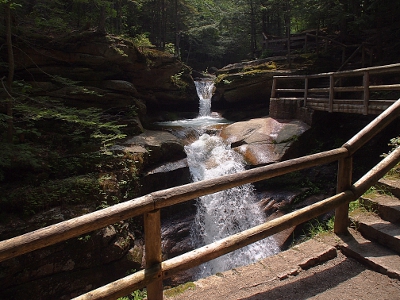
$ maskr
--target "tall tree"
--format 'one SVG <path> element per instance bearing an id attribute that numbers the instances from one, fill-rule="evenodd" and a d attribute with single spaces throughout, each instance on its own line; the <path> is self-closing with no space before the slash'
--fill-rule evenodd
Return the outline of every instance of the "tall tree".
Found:
<path id="1" fill-rule="evenodd" d="M 4 87 L 8 96 L 6 100 L 7 114 L 8 118 L 7 123 L 8 123 L 7 138 L 8 142 L 12 143 L 13 139 L 13 106 L 12 85 L 14 78 L 14 70 L 15 66 L 14 59 L 13 47 L 12 38 L 11 10 L 13 8 L 19 4 L 8 0 L 0 0 L 4 10 L 4 14 L 5 18 L 4 21 L 6 29 L 6 39 L 8 59 L 8 74 L 6 83 Z"/>

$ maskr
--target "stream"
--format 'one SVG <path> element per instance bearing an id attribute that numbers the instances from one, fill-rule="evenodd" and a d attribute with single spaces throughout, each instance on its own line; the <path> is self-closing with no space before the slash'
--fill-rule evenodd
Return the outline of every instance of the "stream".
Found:
<path id="1" fill-rule="evenodd" d="M 251 184 L 240 186 L 198 198 L 196 202 L 197 212 L 190 231 L 191 241 L 195 249 L 265 222 L 265 214 L 257 204 L 257 197 Z M 207 132 L 207 126 L 219 124 L 225 124 L 230 122 L 211 112 L 211 100 L 213 88 L 213 81 L 197 81 L 196 86 L 200 101 L 199 106 L 199 113 L 198 118 L 159 123 L 159 125 L 185 127 L 189 127 L 196 130 L 199 137 L 193 142 L 185 146 L 188 164 L 192 179 L 194 182 L 240 172 L 245 170 L 245 164 L 241 155 L 235 151 L 218 136 Z M 273 238 L 269 237 L 206 263 L 199 267 L 194 276 L 198 279 L 243 265 L 247 265 L 279 252 L 279 247 Z"/>

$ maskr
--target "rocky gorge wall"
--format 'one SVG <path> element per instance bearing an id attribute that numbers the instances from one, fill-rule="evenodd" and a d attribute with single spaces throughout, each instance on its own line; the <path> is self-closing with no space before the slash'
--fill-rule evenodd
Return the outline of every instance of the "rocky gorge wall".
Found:
<path id="1" fill-rule="evenodd" d="M 45 36 L 28 45 L 19 45 L 20 51 L 16 51 L 16 78 L 27 81 L 34 87 L 33 96 L 48 96 L 80 108 L 92 106 L 123 113 L 130 106 L 137 107 L 137 116 L 124 116 L 120 121 L 130 127 L 128 137 L 115 145 L 112 151 L 127 160 L 138 161 L 139 178 L 128 178 L 141 186 L 141 194 L 190 182 L 190 176 L 185 159 L 183 139 L 167 131 L 159 131 L 149 126 L 149 115 L 168 110 L 174 112 L 187 112 L 197 114 L 198 100 L 189 68 L 169 55 L 162 55 L 150 49 L 145 53 L 128 41 L 91 32 L 84 32 L 77 36 L 54 40 Z M 0 299 L 67 299 L 126 275 L 143 267 L 143 230 L 140 218 L 115 224 L 103 229 L 0 264 Z M 275 71 L 270 69 L 259 72 L 256 62 L 251 70 L 243 71 L 246 66 L 242 64 L 225 69 L 225 75 L 220 78 L 213 100 L 215 107 L 220 107 L 225 116 L 237 122 L 223 129 L 221 134 L 236 150 L 245 156 L 249 168 L 337 146 L 369 120 L 351 121 L 351 117 L 346 118 L 335 115 L 317 116 L 316 129 L 298 121 L 267 118 L 270 82 Z M 299 194 L 304 200 L 312 189 L 332 193 L 335 177 L 335 165 L 313 170 L 301 174 L 298 178 L 285 178 L 279 182 L 275 181 L 256 185 L 260 195 L 260 205 L 268 215 L 283 212 L 302 204 L 295 203 Z M 53 208 L 45 207 L 41 212 L 29 217 L 3 216 L 0 220 L 0 240 L 25 232 L 72 218 L 109 205 L 101 202 L 98 206 L 88 202 L 84 205 L 61 205 Z M 169 258 L 190 250 L 189 229 L 195 209 L 192 201 L 184 205 L 163 210 L 163 248 L 164 258 Z M 121 180 L 117 175 L 108 177 L 109 193 L 113 193 L 116 185 L 111 184 Z M 318 183 L 313 186 L 302 186 L 306 174 Z M 281 239 L 282 246 L 291 233 Z M 79 83 L 67 84 L 69 80 Z M 319 200 L 315 197 L 308 202 Z"/>

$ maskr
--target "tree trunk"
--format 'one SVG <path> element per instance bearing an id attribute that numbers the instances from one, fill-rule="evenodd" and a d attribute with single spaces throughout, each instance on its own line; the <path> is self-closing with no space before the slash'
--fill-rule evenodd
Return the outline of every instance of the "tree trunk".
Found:
<path id="1" fill-rule="evenodd" d="M 251 50 L 253 57 L 252 57 L 253 59 L 256 58 L 257 43 L 256 32 L 256 22 L 255 17 L 254 4 L 252 0 L 250 0 L 250 19 L 251 25 L 250 23 L 251 29 Z"/>
<path id="2" fill-rule="evenodd" d="M 106 21 L 106 9 L 105 5 L 107 4 L 102 4 L 100 7 L 99 23 L 98 24 L 97 32 L 104 34 L 106 33 L 105 25 Z"/>
<path id="3" fill-rule="evenodd" d="M 13 100 L 11 95 L 12 91 L 12 85 L 14 74 L 14 58 L 12 41 L 11 18 L 11 12 L 10 3 L 5 3 L 5 15 L 6 35 L 6 39 L 8 55 L 8 68 L 9 68 L 6 86 L 9 97 L 6 101 L 7 101 L 7 111 L 8 121 L 7 138 L 8 142 L 12 143 L 13 137 Z"/>
<path id="4" fill-rule="evenodd" d="M 175 27 L 175 57 L 176 57 L 180 59 L 181 58 L 180 49 L 180 35 L 179 16 L 179 11 L 178 0 L 175 0 L 174 3 L 174 9 Z"/>
<path id="5" fill-rule="evenodd" d="M 287 40 L 287 53 L 288 67 L 291 68 L 291 38 L 290 34 L 291 30 L 290 13 L 290 0 L 286 0 L 285 4 L 286 4 L 284 17 L 285 21 L 286 32 Z"/>

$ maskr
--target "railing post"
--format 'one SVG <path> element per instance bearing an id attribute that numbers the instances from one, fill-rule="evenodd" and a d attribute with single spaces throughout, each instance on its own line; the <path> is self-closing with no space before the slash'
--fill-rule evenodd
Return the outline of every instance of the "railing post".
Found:
<path id="1" fill-rule="evenodd" d="M 162 256 L 161 245 L 161 231 L 160 210 L 157 210 L 144 214 L 145 245 L 146 269 L 153 267 L 160 267 L 158 279 L 154 281 L 147 286 L 147 296 L 149 300 L 163 300 L 163 289 L 161 269 Z"/>
<path id="2" fill-rule="evenodd" d="M 308 86 L 309 82 L 308 77 L 305 78 L 304 93 L 304 106 L 305 108 L 307 104 L 308 90 Z"/>
<path id="3" fill-rule="evenodd" d="M 274 76 L 273 79 L 273 80 L 271 92 L 271 98 L 275 98 L 276 96 L 276 90 L 277 80 Z"/>
<path id="4" fill-rule="evenodd" d="M 333 107 L 334 91 L 334 75 L 332 74 L 330 75 L 330 79 L 329 96 L 329 112 L 333 112 Z"/>
<path id="5" fill-rule="evenodd" d="M 353 166 L 352 160 L 352 156 L 346 158 L 340 159 L 338 164 L 337 187 L 337 193 L 339 193 L 349 189 L 351 185 L 352 179 L 352 170 Z M 341 205 L 336 208 L 335 212 L 334 233 L 339 234 L 347 232 L 348 223 L 349 223 L 348 213 L 349 207 L 349 202 Z"/>
<path id="6" fill-rule="evenodd" d="M 363 114 L 366 115 L 368 114 L 368 105 L 370 96 L 369 89 L 370 78 L 369 73 L 370 72 L 366 71 L 364 73 L 363 79 L 364 105 L 364 109 Z"/>

